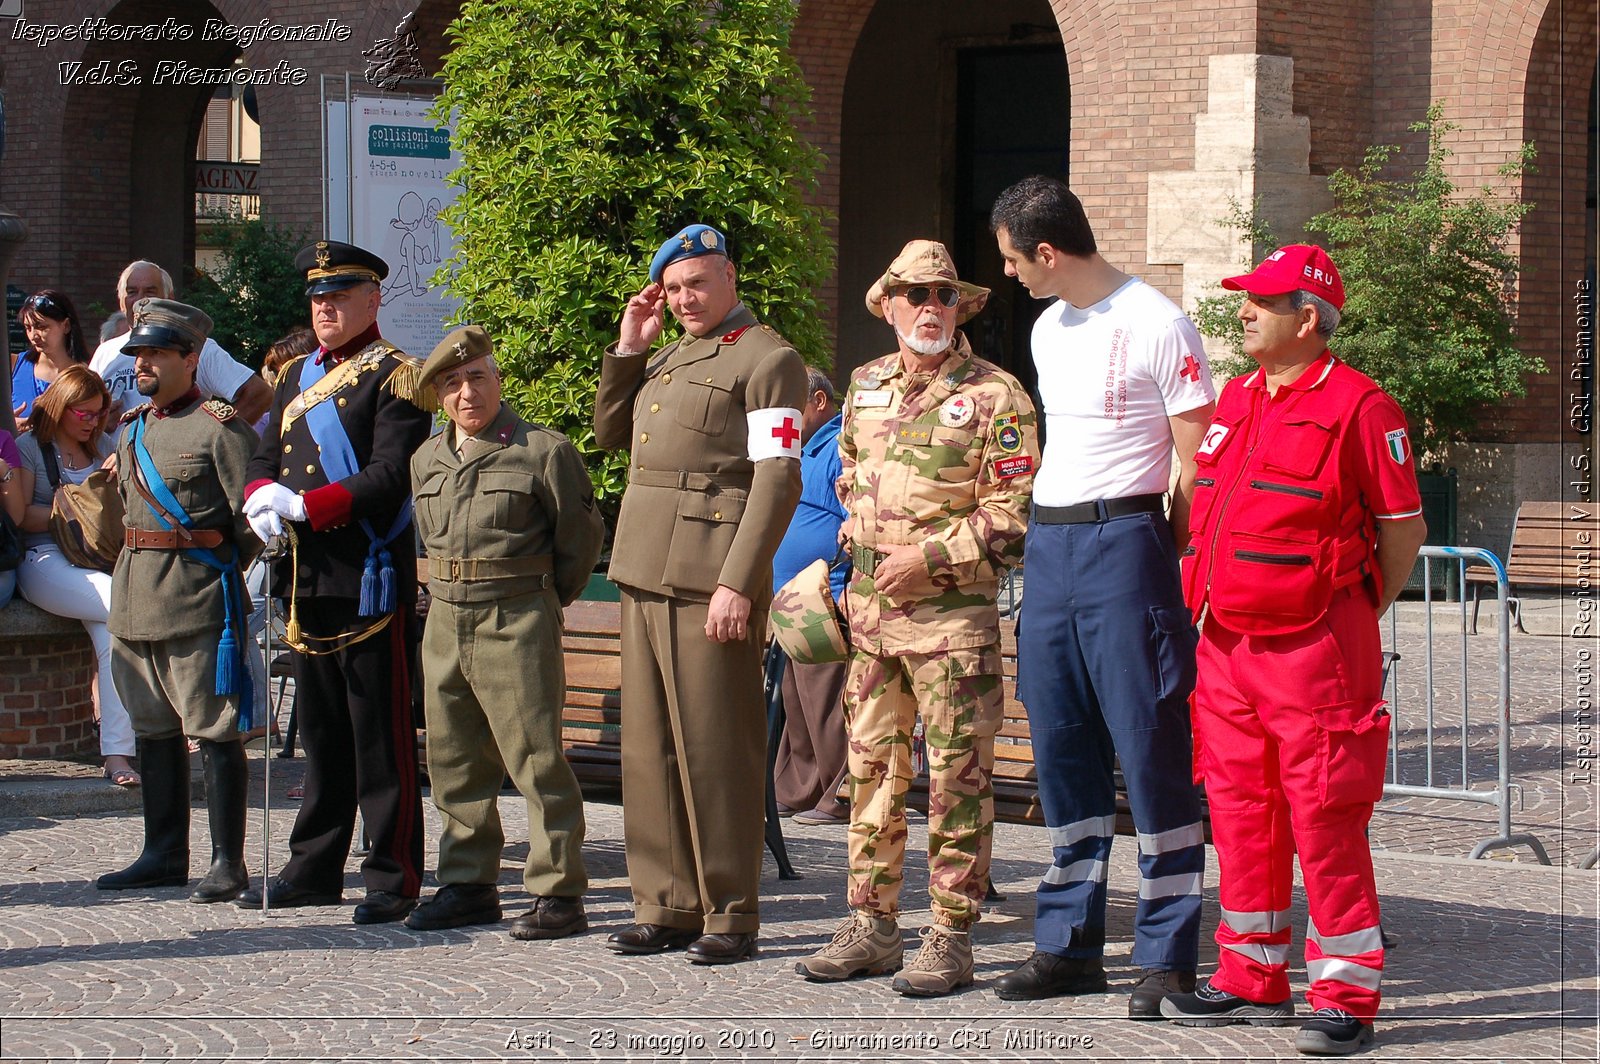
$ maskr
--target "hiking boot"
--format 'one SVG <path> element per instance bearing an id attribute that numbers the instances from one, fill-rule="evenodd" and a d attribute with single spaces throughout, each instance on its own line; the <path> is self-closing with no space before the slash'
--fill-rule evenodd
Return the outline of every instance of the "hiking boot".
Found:
<path id="1" fill-rule="evenodd" d="M 1296 1048 L 1300 1053 L 1318 1055 L 1349 1055 L 1374 1042 L 1375 1036 L 1372 1024 L 1359 1020 L 1346 1010 L 1325 1006 L 1315 1010 L 1302 1026 L 1296 1037 Z"/>
<path id="2" fill-rule="evenodd" d="M 1160 1004 L 1163 999 L 1174 994 L 1192 992 L 1197 984 L 1194 971 L 1157 970 L 1145 969 L 1129 998 L 1128 1011 L 1131 1020 L 1161 1019 Z"/>
<path id="3" fill-rule="evenodd" d="M 1162 1016 L 1180 1025 L 1196 1027 L 1214 1027 L 1246 1022 L 1253 1026 L 1279 1026 L 1289 1023 L 1293 1017 L 1293 1006 L 1288 999 L 1274 1003 L 1255 1002 L 1213 987 L 1209 981 L 1194 992 L 1170 994 L 1160 1001 L 1160 1011 Z"/>
<path id="4" fill-rule="evenodd" d="M 894 918 L 876 917 L 857 910 L 843 920 L 834 934 L 832 941 L 818 953 L 796 963 L 796 972 L 808 980 L 817 982 L 840 981 L 860 976 L 872 976 L 898 971 L 903 963 L 903 945 L 900 931 Z"/>
<path id="5" fill-rule="evenodd" d="M 926 997 L 941 996 L 973 983 L 973 959 L 970 932 L 933 924 L 922 929 L 921 946 L 892 983 L 892 989 L 904 995 Z"/>

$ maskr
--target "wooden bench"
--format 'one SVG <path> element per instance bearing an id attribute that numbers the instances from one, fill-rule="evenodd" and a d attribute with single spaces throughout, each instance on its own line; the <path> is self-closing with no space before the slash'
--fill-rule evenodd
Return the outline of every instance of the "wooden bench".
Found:
<path id="1" fill-rule="evenodd" d="M 1574 590 L 1582 579 L 1592 584 L 1595 579 L 1595 552 L 1600 549 L 1600 509 L 1593 505 L 1558 502 L 1524 501 L 1517 509 L 1506 565 L 1509 611 L 1518 631 L 1526 633 L 1521 616 L 1521 601 L 1516 592 L 1520 589 Z M 1472 632 L 1476 634 L 1480 601 L 1485 588 L 1497 587 L 1496 573 L 1480 567 L 1468 567 L 1465 580 L 1473 587 Z"/>

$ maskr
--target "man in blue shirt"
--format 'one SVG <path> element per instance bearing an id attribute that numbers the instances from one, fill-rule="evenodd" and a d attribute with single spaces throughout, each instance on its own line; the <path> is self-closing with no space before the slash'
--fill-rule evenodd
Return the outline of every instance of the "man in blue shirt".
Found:
<path id="1" fill-rule="evenodd" d="M 845 766 L 847 739 L 842 713 L 843 662 L 808 665 L 790 661 L 781 682 L 786 721 L 774 768 L 774 786 L 780 814 L 808 824 L 833 824 L 846 822 L 849 806 L 834 798 Z M 837 441 L 842 419 L 830 379 L 812 367 L 808 369 L 807 400 L 802 410 L 802 494 L 787 531 L 774 556 L 774 589 L 779 588 L 816 559 L 837 559 L 839 529 L 846 515 L 834 487 L 842 471 Z M 847 558 L 839 558 L 830 570 L 830 586 L 836 599 L 842 594 L 850 566 Z"/>

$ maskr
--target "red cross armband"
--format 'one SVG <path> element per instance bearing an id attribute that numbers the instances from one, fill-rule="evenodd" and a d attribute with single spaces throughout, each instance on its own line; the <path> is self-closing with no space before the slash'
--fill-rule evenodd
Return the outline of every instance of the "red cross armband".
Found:
<path id="1" fill-rule="evenodd" d="M 748 430 L 748 456 L 752 462 L 777 457 L 799 459 L 801 454 L 801 411 L 795 408 L 766 408 L 748 411 L 746 415 Z"/>

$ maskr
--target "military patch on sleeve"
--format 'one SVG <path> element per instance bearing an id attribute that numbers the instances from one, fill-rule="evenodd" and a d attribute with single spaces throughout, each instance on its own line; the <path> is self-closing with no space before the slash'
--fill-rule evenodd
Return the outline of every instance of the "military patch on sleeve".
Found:
<path id="1" fill-rule="evenodd" d="M 1031 455 L 1022 454 L 1013 456 L 995 459 L 993 465 L 995 476 L 999 479 L 1010 479 L 1033 472 L 1033 459 Z"/>
<path id="2" fill-rule="evenodd" d="M 1015 411 L 995 416 L 993 423 L 993 428 L 996 444 L 1001 452 L 1009 455 L 1019 453 L 1023 446 L 1023 439 L 1020 429 L 1019 416 Z"/>
<path id="3" fill-rule="evenodd" d="M 202 409 L 204 410 L 218 421 L 224 423 L 236 416 L 236 407 L 220 399 L 211 399 L 202 403 Z"/>

